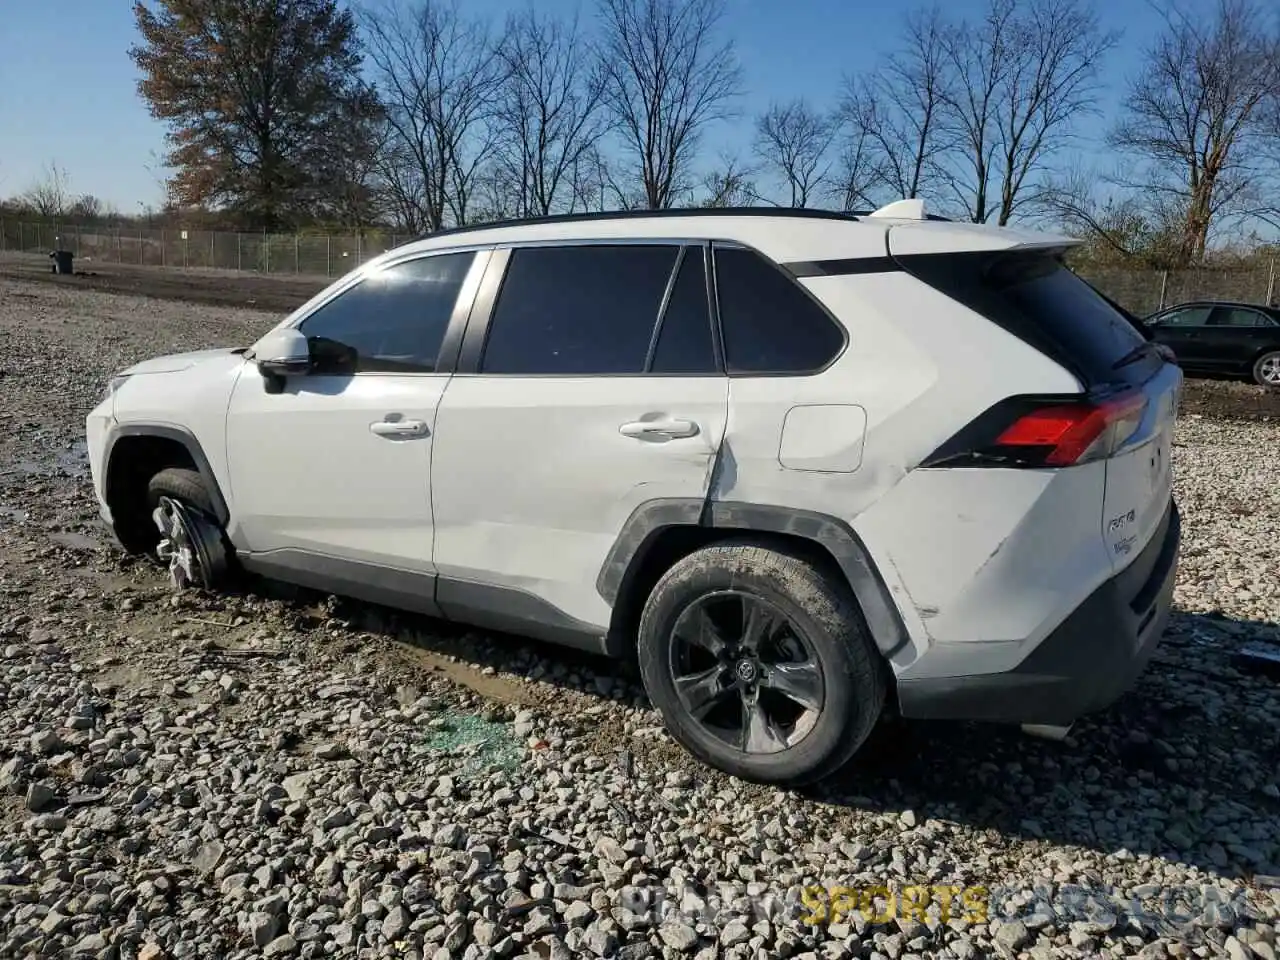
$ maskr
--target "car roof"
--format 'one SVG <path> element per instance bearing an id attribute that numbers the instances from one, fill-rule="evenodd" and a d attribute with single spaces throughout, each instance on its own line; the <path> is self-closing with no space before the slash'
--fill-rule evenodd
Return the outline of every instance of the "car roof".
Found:
<path id="1" fill-rule="evenodd" d="M 635 241 L 650 239 L 734 240 L 756 248 L 781 261 L 808 260 L 819 256 L 852 258 L 885 255 L 885 224 L 864 224 L 857 215 L 817 210 L 780 210 L 776 208 L 730 208 L 722 209 L 700 209 L 620 211 L 504 221 L 439 231 L 417 239 L 399 249 L 403 252 L 420 252 L 456 246 L 602 240 Z"/>
<path id="2" fill-rule="evenodd" d="M 706 208 L 602 212 L 494 222 L 438 231 L 399 246 L 377 258 L 369 265 L 408 254 L 474 246 L 583 241 L 714 240 L 737 242 L 756 249 L 779 263 L 883 257 L 889 252 L 888 235 L 891 229 L 908 228 L 913 235 L 905 253 L 937 253 L 1030 246 L 1038 247 L 1074 244 L 1071 238 L 987 224 L 959 223 L 926 214 L 920 201 L 898 201 L 874 212 L 766 207 Z"/>
<path id="3" fill-rule="evenodd" d="M 1270 314 L 1280 314 L 1280 307 L 1266 305 L 1244 301 L 1232 300 L 1202 299 L 1194 299 L 1180 302 L 1160 309 L 1156 313 L 1165 313 L 1175 310 L 1198 306 L 1223 307 L 1237 307 L 1251 309 Z"/>

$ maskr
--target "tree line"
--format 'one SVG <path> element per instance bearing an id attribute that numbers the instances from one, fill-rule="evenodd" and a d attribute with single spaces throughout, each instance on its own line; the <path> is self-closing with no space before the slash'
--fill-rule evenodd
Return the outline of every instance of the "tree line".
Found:
<path id="1" fill-rule="evenodd" d="M 596 0 L 584 18 L 555 16 L 532 2 L 499 21 L 473 17 L 458 0 L 372 0 L 354 10 L 334 0 L 157 0 L 134 7 L 140 40 L 129 52 L 142 74 L 138 90 L 154 116 L 167 122 L 168 203 L 177 212 L 210 211 L 228 225 L 274 231 L 321 223 L 356 231 L 382 225 L 411 235 L 484 220 L 592 210 L 767 204 L 865 209 L 896 198 L 925 196 L 939 213 L 979 223 L 1050 219 L 1090 238 L 1099 254 L 1155 266 L 1183 266 L 1205 259 L 1216 236 L 1280 223 L 1273 195 L 1280 173 L 1280 30 L 1264 0 L 1202 0 L 1191 9 L 1172 2 L 1155 36 L 1125 37 L 1105 26 L 1092 0 L 987 0 L 979 15 L 966 17 L 939 5 L 906 11 L 900 34 L 868 70 L 852 74 L 821 104 L 804 98 L 770 103 L 758 117 L 743 116 L 744 78 L 724 0 Z M 94 214 L 94 198 L 74 197 L 57 166 L 21 200 L 43 215 Z M 1101 115 L 1101 69 L 1123 43 L 1137 66 L 1112 117 Z M 707 137 L 721 121 L 752 124 L 750 148 L 708 156 Z"/>

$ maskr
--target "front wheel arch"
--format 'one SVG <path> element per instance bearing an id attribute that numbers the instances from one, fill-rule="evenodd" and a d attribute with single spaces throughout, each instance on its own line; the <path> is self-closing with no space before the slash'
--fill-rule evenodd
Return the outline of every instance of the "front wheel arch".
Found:
<path id="1" fill-rule="evenodd" d="M 156 535 L 147 501 L 147 485 L 153 476 L 166 468 L 184 468 L 196 471 L 208 495 L 210 512 L 224 528 L 228 526 L 230 513 L 210 464 L 197 438 L 185 429 L 169 424 L 128 423 L 118 425 L 109 436 L 102 460 L 105 465 L 103 489 L 116 537 L 129 553 L 148 552 L 155 545 Z"/>
<path id="2" fill-rule="evenodd" d="M 223 528 L 212 514 L 212 500 L 208 489 L 198 471 L 183 467 L 169 467 L 158 472 L 147 482 L 147 500 L 150 513 L 158 534 L 157 558 L 168 567 L 171 585 L 180 590 L 191 588 L 215 590 L 229 583 L 234 555 Z"/>

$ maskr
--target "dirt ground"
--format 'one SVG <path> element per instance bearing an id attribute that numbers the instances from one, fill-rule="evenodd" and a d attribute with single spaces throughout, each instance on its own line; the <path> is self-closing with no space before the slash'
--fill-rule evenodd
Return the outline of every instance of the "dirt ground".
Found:
<path id="1" fill-rule="evenodd" d="M 35 255 L 21 255 L 9 253 L 0 255 L 0 277 L 42 282 L 75 288 L 221 306 L 245 307 L 270 311 L 290 311 L 322 289 L 330 280 L 324 277 L 288 275 L 270 275 L 247 272 L 206 269 L 183 269 L 122 264 L 92 264 L 70 276 L 51 273 L 49 259 Z"/>
<path id="2" fill-rule="evenodd" d="M 1263 421 L 1280 420 L 1280 390 L 1269 390 L 1247 382 L 1237 381 L 1188 378 L 1182 399 L 1181 416 L 1196 415 L 1221 420 L 1259 420 Z"/>
<path id="3" fill-rule="evenodd" d="M 52 274 L 46 258 L 32 255 L 0 254 L 0 277 L 44 282 L 80 289 L 139 295 L 161 299 L 221 306 L 247 307 L 265 311 L 290 312 L 332 281 L 322 276 L 272 275 L 244 272 L 114 264 L 97 264 L 71 276 Z M 1265 420 L 1280 419 L 1280 390 L 1266 390 L 1250 383 L 1227 380 L 1189 379 L 1184 394 L 1181 413 L 1221 419 Z"/>

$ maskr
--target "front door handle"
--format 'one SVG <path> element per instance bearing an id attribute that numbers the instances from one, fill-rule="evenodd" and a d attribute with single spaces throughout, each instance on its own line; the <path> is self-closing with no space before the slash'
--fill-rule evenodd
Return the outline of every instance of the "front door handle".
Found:
<path id="1" fill-rule="evenodd" d="M 376 435 L 393 438 L 410 438 L 424 436 L 428 433 L 426 422 L 419 420 L 384 420 L 371 423 L 369 427 L 370 431 Z"/>
<path id="2" fill-rule="evenodd" d="M 693 437 L 699 433 L 699 427 L 694 421 L 672 418 L 661 419 L 633 421 L 621 424 L 618 431 L 625 436 L 638 438 L 665 439 Z"/>

